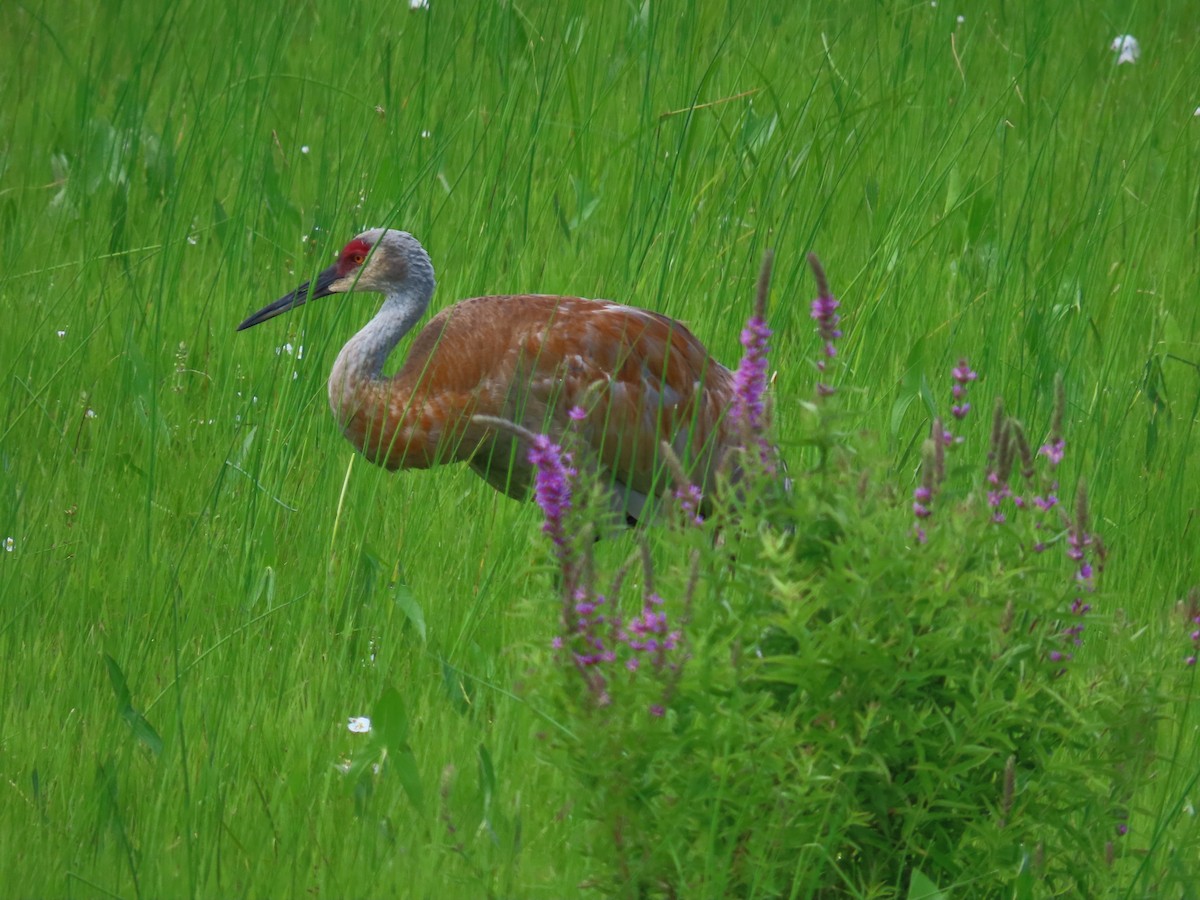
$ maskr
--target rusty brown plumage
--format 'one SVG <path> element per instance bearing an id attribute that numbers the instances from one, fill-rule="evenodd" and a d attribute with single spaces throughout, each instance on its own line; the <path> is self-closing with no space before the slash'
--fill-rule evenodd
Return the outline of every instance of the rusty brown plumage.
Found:
<path id="1" fill-rule="evenodd" d="M 376 229 L 357 236 L 342 252 L 337 263 L 304 285 L 244 321 L 240 331 L 309 300 L 335 293 L 375 291 L 386 295 L 381 311 L 341 350 L 330 377 L 330 405 L 347 438 L 370 460 L 391 469 L 420 468 L 465 460 L 494 487 L 513 497 L 527 497 L 533 474 L 515 434 L 476 421 L 477 414 L 505 419 L 560 440 L 570 426 L 584 450 L 610 479 L 614 509 L 636 520 L 647 498 L 670 486 L 671 478 L 660 471 L 660 440 L 668 441 L 693 478 L 704 487 L 736 437 L 727 430 L 724 415 L 734 392 L 732 373 L 715 361 L 685 325 L 659 314 L 602 300 L 530 294 L 480 297 L 463 300 L 437 314 L 416 337 L 401 369 L 389 378 L 382 375 L 384 360 L 425 311 L 434 288 L 433 268 L 422 246 L 407 233 Z M 578 406 L 586 412 L 581 422 L 572 423 L 568 412 Z"/>

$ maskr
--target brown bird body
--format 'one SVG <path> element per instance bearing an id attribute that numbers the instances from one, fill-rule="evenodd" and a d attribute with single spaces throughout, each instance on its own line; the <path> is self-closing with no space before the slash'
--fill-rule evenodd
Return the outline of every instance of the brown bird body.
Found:
<path id="1" fill-rule="evenodd" d="M 670 485 L 662 471 L 660 441 L 668 441 L 693 479 L 704 489 L 727 451 L 738 441 L 724 415 L 733 398 L 733 377 L 681 323 L 655 313 L 602 300 L 542 295 L 485 296 L 463 300 L 437 314 L 415 339 L 403 366 L 391 377 L 382 376 L 385 359 L 425 312 L 435 284 L 429 256 L 411 234 L 375 228 L 352 239 L 329 270 L 242 322 L 240 331 L 317 297 L 350 291 L 383 293 L 386 299 L 377 315 L 344 346 L 334 365 L 329 384 L 330 407 L 349 440 L 370 460 L 391 469 L 420 468 L 465 460 L 496 489 L 520 499 L 527 498 L 534 474 L 515 433 L 478 421 L 476 415 L 505 419 L 562 443 L 569 428 L 576 446 L 608 476 L 614 511 L 636 521 L 648 499 Z M 578 406 L 585 416 L 576 423 L 568 413 Z"/>

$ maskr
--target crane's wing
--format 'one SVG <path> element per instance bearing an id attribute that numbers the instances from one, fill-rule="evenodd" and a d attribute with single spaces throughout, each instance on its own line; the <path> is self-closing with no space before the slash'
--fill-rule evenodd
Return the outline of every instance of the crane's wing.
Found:
<path id="1" fill-rule="evenodd" d="M 667 439 L 698 483 L 705 484 L 729 442 L 723 417 L 732 393 L 732 373 L 715 361 L 685 326 L 665 316 L 611 302 L 541 295 L 479 297 L 459 302 L 434 318 L 416 338 L 404 366 L 347 426 L 347 435 L 369 456 L 391 468 L 424 466 L 465 458 L 491 485 L 513 496 L 525 497 L 534 474 L 514 436 L 472 423 L 472 416 L 482 414 L 503 418 L 562 442 L 571 427 L 585 451 L 612 480 L 620 505 L 637 513 L 646 496 L 658 493 L 665 487 L 659 459 L 659 442 Z M 581 422 L 572 425 L 568 412 L 577 405 L 587 413 Z"/>

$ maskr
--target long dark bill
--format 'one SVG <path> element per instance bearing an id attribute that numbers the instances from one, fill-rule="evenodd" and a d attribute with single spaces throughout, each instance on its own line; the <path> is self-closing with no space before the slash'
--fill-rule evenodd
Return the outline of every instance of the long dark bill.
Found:
<path id="1" fill-rule="evenodd" d="M 336 266 L 332 266 L 319 273 L 314 282 L 306 282 L 293 291 L 250 316 L 237 326 L 237 331 L 241 331 L 261 323 L 310 301 L 331 295 L 330 285 L 340 278 Z"/>

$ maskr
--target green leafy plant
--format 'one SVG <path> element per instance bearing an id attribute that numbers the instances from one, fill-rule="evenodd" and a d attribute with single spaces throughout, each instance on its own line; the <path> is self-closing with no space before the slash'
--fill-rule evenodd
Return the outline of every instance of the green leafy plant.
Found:
<path id="1" fill-rule="evenodd" d="M 621 612 L 622 569 L 611 588 L 599 594 L 591 562 L 557 552 L 567 593 L 559 636 L 544 664 L 560 671 L 533 694 L 566 725 L 555 750 L 577 785 L 575 803 L 596 824 L 590 850 L 598 886 L 622 896 L 915 896 L 921 884 L 985 895 L 1103 896 L 1119 866 L 1127 879 L 1138 861 L 1126 852 L 1131 785 L 1148 776 L 1154 749 L 1142 729 L 1163 699 L 1153 673 L 1128 664 L 1117 678 L 1093 646 L 1122 640 L 1098 583 L 1104 545 L 1092 531 L 1083 486 L 1068 516 L 1054 497 L 1054 472 L 1063 455 L 1061 381 L 1058 405 L 1039 465 L 1020 424 L 997 413 L 989 455 L 972 464 L 962 459 L 976 449 L 935 420 L 912 503 L 887 474 L 878 444 L 870 435 L 846 436 L 832 386 L 821 384 L 810 405 L 815 465 L 792 476 L 790 494 L 776 492 L 763 415 L 746 416 L 745 480 L 723 497 L 710 521 L 696 520 L 694 494 L 681 487 L 682 524 L 661 541 L 657 572 L 644 550 L 638 613 Z M 539 467 L 538 495 L 555 548 L 572 547 L 571 535 L 586 532 L 586 511 L 571 504 L 586 476 L 569 467 L 567 452 L 538 437 L 529 458 Z M 737 409 L 762 411 L 767 328 L 758 314 L 742 337 L 748 350 L 738 374 L 749 392 Z M 812 311 L 823 340 L 822 361 L 835 357 L 836 305 L 814 260 L 821 291 Z M 968 416 L 967 388 L 979 378 L 964 359 L 953 369 L 952 418 L 961 423 Z M 953 477 L 947 475 L 946 452 L 954 453 Z"/>

